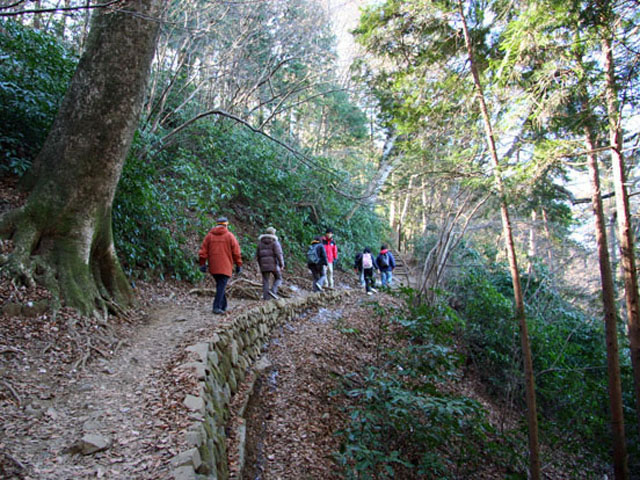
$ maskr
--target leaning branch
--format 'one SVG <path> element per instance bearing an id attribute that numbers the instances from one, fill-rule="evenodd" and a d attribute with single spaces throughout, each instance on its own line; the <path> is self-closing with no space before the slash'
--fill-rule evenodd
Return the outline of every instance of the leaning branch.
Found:
<path id="1" fill-rule="evenodd" d="M 568 193 L 569 199 L 573 205 L 581 204 L 590 203 L 592 202 L 592 198 L 576 198 L 570 193 Z M 615 192 L 609 192 L 601 195 L 601 199 L 605 199 L 610 198 L 615 196 Z M 640 195 L 640 191 L 636 191 L 628 194 L 628 197 L 637 196 L 635 195 Z M 563 189 L 564 193 L 567 193 L 568 191 Z"/>
<path id="2" fill-rule="evenodd" d="M 612 146 L 605 146 L 589 150 L 585 150 L 564 154 L 555 157 L 556 159 L 571 158 L 598 153 L 604 152 L 609 150 L 613 148 Z M 621 150 L 621 153 L 632 151 L 639 149 L 640 145 L 635 146 L 631 147 Z"/>
<path id="3" fill-rule="evenodd" d="M 113 0 L 104 4 L 86 5 L 74 7 L 62 7 L 42 9 L 30 9 L 15 11 L 0 12 L 0 17 L 18 16 L 28 14 L 35 14 L 52 13 L 69 11 L 87 10 L 101 8 L 105 8 L 121 2 L 123 0 Z M 4 7 L 0 7 L 0 10 L 3 9 L 11 8 L 24 2 L 17 2 L 15 3 Z"/>
<path id="4" fill-rule="evenodd" d="M 285 149 L 301 161 L 304 165 L 313 170 L 319 170 L 329 175 L 337 181 L 340 179 L 338 173 L 333 170 L 318 164 L 311 158 L 283 142 L 261 130 L 253 126 L 246 121 L 230 113 L 220 109 L 213 109 L 199 114 L 184 123 L 170 132 L 160 140 L 143 150 L 138 156 L 139 158 L 148 153 L 148 151 L 162 142 L 166 145 L 166 141 L 170 139 L 194 123 L 203 118 L 214 115 L 225 117 L 243 125 L 253 132 L 261 135 L 279 145 Z M 355 196 L 341 190 L 329 183 L 329 188 L 343 197 L 353 201 L 361 202 L 369 197 L 367 195 Z M 160 151 L 165 147 L 161 147 L 158 151 Z"/>

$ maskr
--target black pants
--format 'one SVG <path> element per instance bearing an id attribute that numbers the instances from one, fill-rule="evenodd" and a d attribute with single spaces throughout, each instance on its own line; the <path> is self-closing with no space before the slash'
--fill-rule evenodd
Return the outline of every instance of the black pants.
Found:
<path id="1" fill-rule="evenodd" d="M 212 274 L 216 282 L 216 293 L 215 298 L 213 304 L 213 310 L 217 309 L 222 311 L 226 311 L 227 305 L 227 301 L 225 293 L 226 286 L 228 281 L 230 277 L 223 274 Z"/>
<path id="2" fill-rule="evenodd" d="M 316 292 L 322 290 L 322 285 L 325 279 L 324 266 L 316 264 L 308 264 L 308 268 L 311 270 L 313 280 L 312 291 Z"/>
<path id="3" fill-rule="evenodd" d="M 373 286 L 374 285 L 373 274 L 373 268 L 369 268 L 369 269 L 366 268 L 362 271 L 364 271 L 364 275 L 365 285 L 366 291 L 369 292 Z"/>

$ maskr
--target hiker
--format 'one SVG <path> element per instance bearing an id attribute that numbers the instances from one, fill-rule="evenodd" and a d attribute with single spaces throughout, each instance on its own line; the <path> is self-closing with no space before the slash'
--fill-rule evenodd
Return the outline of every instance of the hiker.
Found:
<path id="1" fill-rule="evenodd" d="M 322 243 L 326 253 L 327 258 L 326 277 L 325 283 L 327 283 L 329 289 L 334 289 L 334 280 L 333 276 L 334 266 L 334 262 L 338 263 L 337 262 L 338 255 L 337 248 L 336 244 L 333 238 L 333 230 L 329 228 L 325 231 L 325 235 L 322 239 Z"/>
<path id="2" fill-rule="evenodd" d="M 278 288 L 282 282 L 282 276 L 281 272 L 284 268 L 284 262 L 282 248 L 276 235 L 276 229 L 273 227 L 268 227 L 265 234 L 259 236 L 256 255 L 263 281 L 263 299 L 268 301 L 269 297 L 276 299 L 280 298 L 277 296 Z M 273 284 L 269 287 L 271 275 L 274 277 Z"/>
<path id="3" fill-rule="evenodd" d="M 366 247 L 361 254 L 356 255 L 356 261 L 354 265 L 355 270 L 362 273 L 364 277 L 366 294 L 370 295 L 378 291 L 373 286 L 373 275 L 374 269 L 379 269 L 369 247 Z"/>
<path id="4" fill-rule="evenodd" d="M 382 244 L 381 247 L 380 252 L 376 258 L 376 263 L 380 271 L 381 275 L 381 283 L 382 287 L 391 287 L 392 283 L 392 272 L 396 265 L 395 260 L 391 252 L 387 249 L 386 245 Z"/>
<path id="5" fill-rule="evenodd" d="M 316 236 L 311 243 L 307 251 L 307 264 L 312 274 L 313 282 L 312 291 L 317 292 L 323 290 L 322 286 L 325 280 L 325 269 L 327 265 L 327 257 L 325 249 L 321 242 L 322 242 L 322 237 Z"/>
<path id="6" fill-rule="evenodd" d="M 208 262 L 208 271 L 212 275 L 216 282 L 216 292 L 213 304 L 213 314 L 223 314 L 227 308 L 227 302 L 225 292 L 226 285 L 229 279 L 232 275 L 233 266 L 234 262 L 236 266 L 236 274 L 240 275 L 242 268 L 242 263 L 240 246 L 235 236 L 228 229 L 229 220 L 225 217 L 219 217 L 216 221 L 216 226 L 211 229 L 205 237 L 199 252 L 200 271 L 206 272 Z"/>
<path id="7" fill-rule="evenodd" d="M 361 261 L 363 253 L 362 252 L 358 252 L 355 256 L 354 261 L 354 268 L 359 275 L 359 282 L 362 287 L 365 287 L 364 271 L 361 269 L 358 270 L 358 265 Z"/>

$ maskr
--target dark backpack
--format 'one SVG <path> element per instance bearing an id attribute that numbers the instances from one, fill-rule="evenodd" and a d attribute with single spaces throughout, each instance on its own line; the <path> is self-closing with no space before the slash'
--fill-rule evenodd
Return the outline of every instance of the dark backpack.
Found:
<path id="1" fill-rule="evenodd" d="M 387 252 L 379 255 L 377 263 L 378 263 L 379 268 L 383 269 L 389 267 L 388 256 Z"/>
<path id="2" fill-rule="evenodd" d="M 319 244 L 313 244 L 309 246 L 309 247 L 306 254 L 307 258 L 308 264 L 311 264 L 316 265 L 320 263 L 320 257 L 318 254 L 317 248 Z"/>

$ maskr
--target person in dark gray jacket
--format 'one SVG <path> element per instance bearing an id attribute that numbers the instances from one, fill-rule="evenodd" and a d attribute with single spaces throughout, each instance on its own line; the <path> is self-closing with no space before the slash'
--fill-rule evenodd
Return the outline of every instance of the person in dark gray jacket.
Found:
<path id="1" fill-rule="evenodd" d="M 282 282 L 282 271 L 285 265 L 284 262 L 282 248 L 276 235 L 276 229 L 272 227 L 268 227 L 265 234 L 259 236 L 257 250 L 257 258 L 262 276 L 263 282 L 263 299 L 267 300 L 271 297 L 275 299 L 279 298 L 277 294 L 278 289 Z M 271 275 L 274 279 L 270 288 Z"/>

